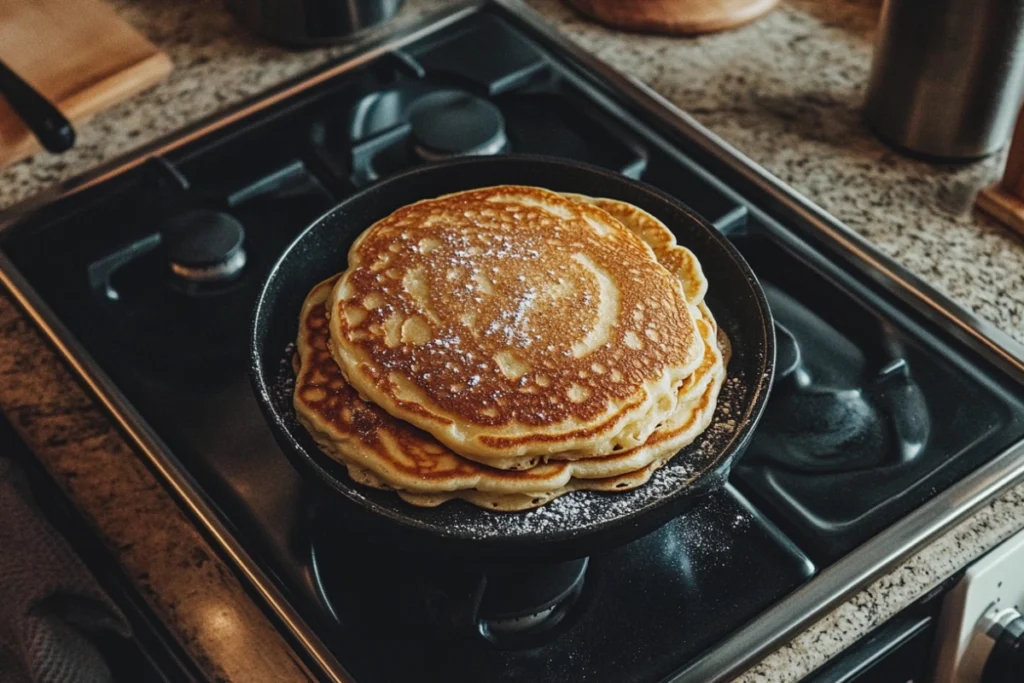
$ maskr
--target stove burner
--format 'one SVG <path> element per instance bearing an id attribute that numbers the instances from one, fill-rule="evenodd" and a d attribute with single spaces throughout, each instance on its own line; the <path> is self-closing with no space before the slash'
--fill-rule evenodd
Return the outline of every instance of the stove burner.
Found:
<path id="1" fill-rule="evenodd" d="M 499 154 L 508 148 L 504 117 L 501 112 L 493 103 L 460 90 L 441 90 L 421 96 L 413 106 L 410 121 L 414 153 L 425 161 L 437 161 L 458 156 Z"/>
<path id="2" fill-rule="evenodd" d="M 176 216 L 167 221 L 163 227 L 165 241 L 170 267 L 175 276 L 188 283 L 201 284 L 230 281 L 239 275 L 246 263 L 246 254 L 243 248 L 245 232 L 240 222 L 232 216 L 222 212 L 205 209 L 197 209 Z"/>
<path id="3" fill-rule="evenodd" d="M 427 563 L 423 558 L 375 545 L 359 544 L 354 547 L 338 547 L 336 527 L 332 524 L 318 524 L 312 540 L 312 554 L 315 584 L 320 597 L 331 614 L 341 623 L 367 624 L 392 634 L 396 628 L 409 629 L 409 637 L 430 637 L 446 641 L 484 641 L 504 647 L 532 646 L 547 639 L 550 631 L 564 621 L 582 592 L 589 558 L 561 562 L 521 565 L 483 565 L 453 558 L 433 558 Z M 389 591 L 367 594 L 361 587 L 371 585 L 389 586 Z"/>
<path id="4" fill-rule="evenodd" d="M 805 364 L 797 338 L 785 325 L 776 321 L 778 357 L 776 383 L 760 427 L 761 449 L 765 456 L 782 465 L 804 472 L 848 472 L 912 461 L 923 449 L 930 434 L 930 420 L 923 394 L 911 375 L 909 366 L 897 347 L 888 349 L 891 358 L 860 387 L 833 386 L 820 381 Z"/>
<path id="5" fill-rule="evenodd" d="M 552 615 L 560 605 L 554 605 L 528 616 L 490 620 L 485 621 L 486 629 L 492 634 L 499 635 L 529 632 L 537 628 L 548 625 Z"/>
<path id="6" fill-rule="evenodd" d="M 548 631 L 562 621 L 582 590 L 588 558 L 553 564 L 513 568 L 488 568 L 484 570 L 485 587 L 478 612 L 479 628 L 484 637 L 496 641 L 506 636 L 521 635 L 534 635 Z"/>

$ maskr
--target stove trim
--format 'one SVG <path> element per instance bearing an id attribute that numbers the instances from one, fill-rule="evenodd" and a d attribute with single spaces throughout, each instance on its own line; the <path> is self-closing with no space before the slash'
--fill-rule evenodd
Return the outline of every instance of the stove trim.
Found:
<path id="1" fill-rule="evenodd" d="M 356 44 L 348 57 L 301 75 L 273 89 L 64 182 L 0 213 L 0 232 L 31 212 L 127 171 L 149 159 L 175 149 L 445 27 L 489 5 L 497 6 L 506 16 L 556 48 L 561 58 L 602 80 L 591 84 L 609 90 L 620 100 L 655 118 L 667 131 L 670 143 L 694 145 L 729 177 L 729 183 L 754 205 L 767 207 L 802 229 L 811 229 L 815 237 L 862 274 L 989 361 L 1015 381 L 1024 385 L 1024 347 L 987 321 L 982 321 L 876 250 L 865 239 L 775 177 L 638 80 L 618 72 L 571 43 L 520 0 L 475 0 L 407 25 L 390 25 L 369 35 L 366 42 Z M 842 602 L 1024 478 L 1024 440 L 1016 444 L 847 555 L 669 679 L 673 683 L 727 680 L 749 668 Z M 259 593 L 272 617 L 284 624 L 291 639 L 330 681 L 356 683 L 238 542 L 192 478 L 91 357 L 85 351 L 0 250 L 0 282 L 98 400 L 130 442 L 138 448 L 174 492 L 185 509 Z"/>

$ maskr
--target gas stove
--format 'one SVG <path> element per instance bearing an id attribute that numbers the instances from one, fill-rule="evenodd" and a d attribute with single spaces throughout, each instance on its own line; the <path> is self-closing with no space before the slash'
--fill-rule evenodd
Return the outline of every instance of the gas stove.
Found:
<path id="1" fill-rule="evenodd" d="M 330 66 L 74 182 L 59 197 L 20 208 L 0 229 L 0 277 L 245 578 L 318 675 L 332 681 L 712 681 L 734 675 L 1005 488 L 1024 471 L 1024 355 L 1011 341 L 963 312 L 652 93 L 567 44 L 516 1 L 466 4 L 383 40 L 356 58 Z M 343 513 L 295 471 L 276 445 L 250 388 L 246 361 L 253 301 L 269 266 L 304 227 L 347 196 L 401 170 L 454 156 L 541 153 L 600 165 L 670 192 L 720 229 L 747 258 L 767 293 L 776 322 L 779 367 L 764 418 L 725 488 L 696 509 L 635 542 L 590 557 L 547 565 L 482 567 L 385 552 L 336 523 Z M 475 599 L 481 615 L 476 633 L 455 629 L 460 611 Z"/>

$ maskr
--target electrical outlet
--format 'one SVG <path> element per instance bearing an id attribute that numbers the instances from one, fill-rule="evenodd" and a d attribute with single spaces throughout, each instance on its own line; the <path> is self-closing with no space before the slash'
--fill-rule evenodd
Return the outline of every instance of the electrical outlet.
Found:
<path id="1" fill-rule="evenodd" d="M 1024 612 L 1024 530 L 1004 542 L 968 568 L 963 578 L 945 597 L 938 624 L 933 683 L 980 683 L 983 670 L 994 642 L 991 633 L 1013 617 Z"/>

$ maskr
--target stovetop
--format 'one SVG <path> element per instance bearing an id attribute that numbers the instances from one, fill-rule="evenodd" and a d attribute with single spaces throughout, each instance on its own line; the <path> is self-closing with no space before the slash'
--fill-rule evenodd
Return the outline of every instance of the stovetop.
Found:
<path id="1" fill-rule="evenodd" d="M 501 3 L 492 3 L 436 25 L 423 36 L 348 67 L 231 125 L 222 126 L 44 208 L 0 232 L 0 247 L 46 317 L 60 321 L 97 376 L 109 378 L 129 420 L 148 427 L 155 445 L 213 512 L 298 624 L 338 660 L 351 680 L 372 683 L 397 680 L 661 681 L 694 665 L 734 634 L 913 511 L 1024 438 L 1024 409 L 1018 385 L 984 356 L 829 249 L 804 226 L 778 220 L 662 131 L 658 121 Z M 299 476 L 274 442 L 250 388 L 246 363 L 252 305 L 264 274 L 286 245 L 310 222 L 348 195 L 397 171 L 458 153 L 499 154 L 508 152 L 538 153 L 587 161 L 654 185 L 681 199 L 728 236 L 750 263 L 765 289 L 777 324 L 778 371 L 765 416 L 727 486 L 699 508 L 640 540 L 591 558 L 561 619 L 529 638 L 487 640 L 439 629 L 433 605 L 438 559 L 394 556 L 336 524 L 345 513 Z"/>

